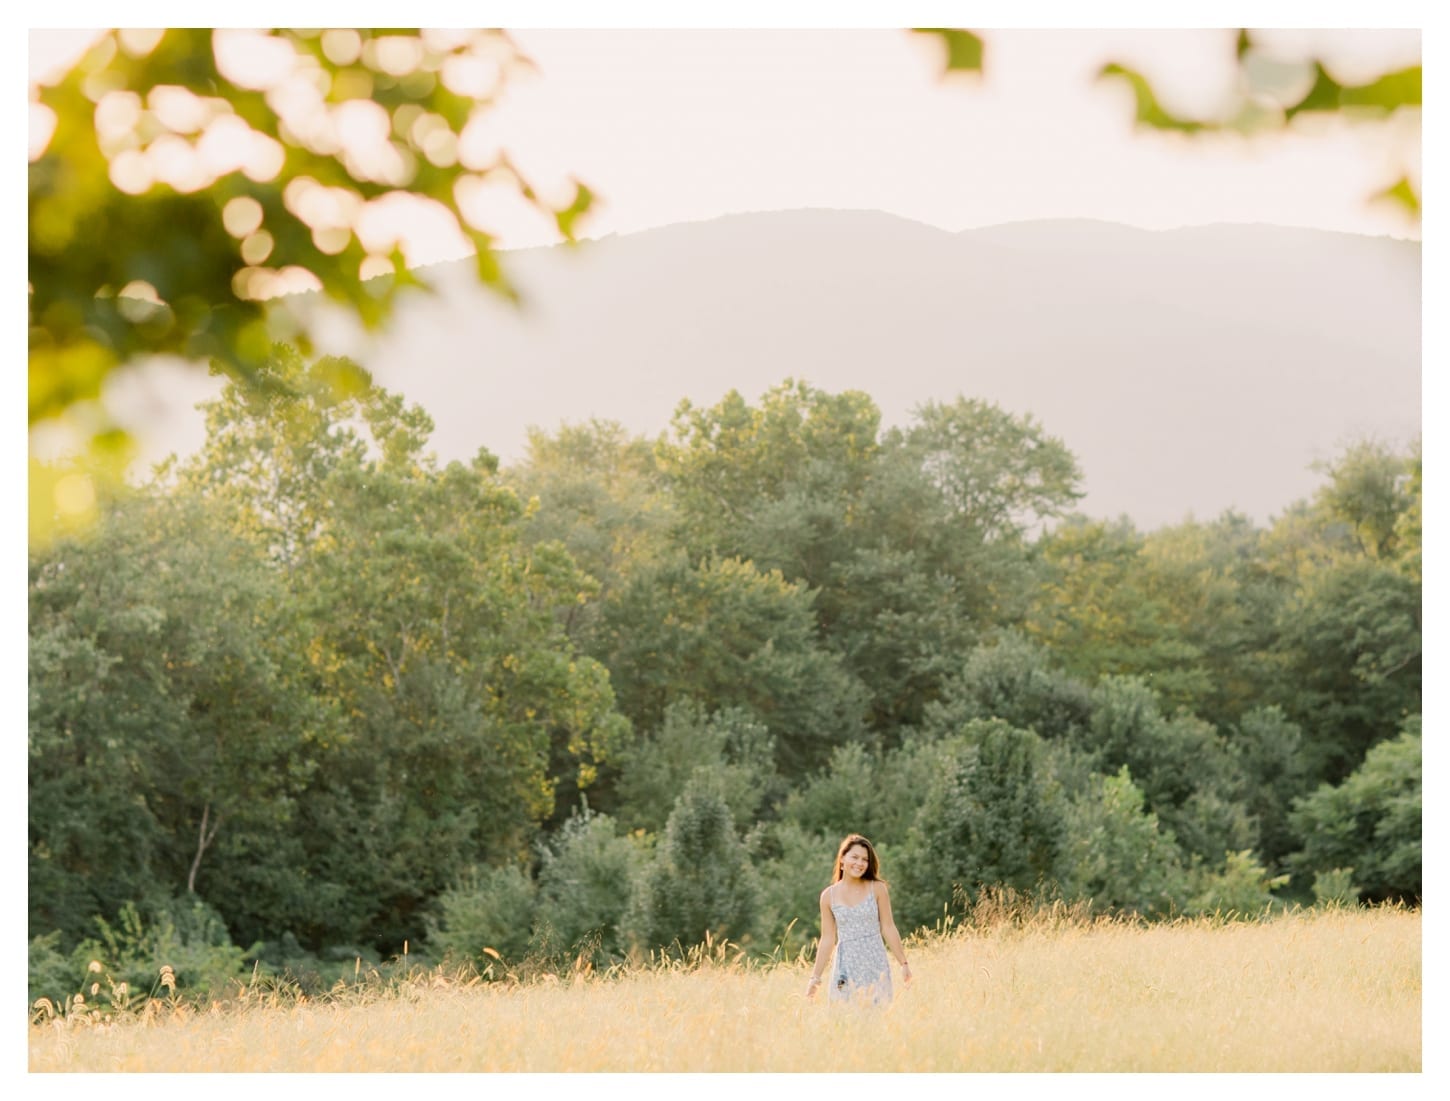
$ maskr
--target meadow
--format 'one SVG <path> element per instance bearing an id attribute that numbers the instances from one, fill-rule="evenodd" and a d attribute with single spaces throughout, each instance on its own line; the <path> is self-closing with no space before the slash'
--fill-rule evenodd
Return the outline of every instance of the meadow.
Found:
<path id="1" fill-rule="evenodd" d="M 805 1000 L 809 964 L 803 960 L 750 963 L 730 944 L 699 954 L 693 964 L 645 967 L 608 975 L 544 975 L 523 983 L 460 981 L 436 970 L 385 983 L 357 985 L 317 1000 L 275 989 L 202 1008 L 153 1001 L 149 1013 L 50 1017 L 29 1030 L 31 1072 L 663 1072 L 1417 1072 L 1422 1069 L 1420 912 L 1390 908 L 1303 910 L 1243 922 L 1206 918 L 1151 924 L 1084 919 L 1065 910 L 979 923 L 907 942 L 917 979 L 885 1009 Z"/>

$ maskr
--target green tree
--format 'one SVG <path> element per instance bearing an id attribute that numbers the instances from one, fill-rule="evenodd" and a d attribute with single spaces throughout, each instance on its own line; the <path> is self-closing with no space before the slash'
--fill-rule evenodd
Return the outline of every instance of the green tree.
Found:
<path id="1" fill-rule="evenodd" d="M 1221 869 L 1214 871 L 1199 869 L 1196 886 L 1187 903 L 1189 912 L 1235 914 L 1246 916 L 1270 912 L 1278 901 L 1273 892 L 1287 885 L 1291 878 L 1288 874 L 1272 875 L 1259 862 L 1250 850 L 1227 851 Z"/>
<path id="2" fill-rule="evenodd" d="M 1010 629 L 992 643 L 976 646 L 966 657 L 959 672 L 944 684 L 941 700 L 927 706 L 925 729 L 944 733 L 972 719 L 1001 719 L 1018 728 L 1032 730 L 1045 738 L 1080 742 L 1089 724 L 1092 710 L 1091 692 L 1085 685 L 1056 668 L 1048 651 L 1019 630 Z"/>
<path id="3" fill-rule="evenodd" d="M 862 738 L 863 694 L 836 657 L 817 643 L 812 593 L 774 572 L 766 573 L 739 559 L 706 560 L 696 567 L 678 555 L 656 566 L 638 570 L 605 607 L 597 656 L 608 668 L 620 709 L 640 731 L 660 730 L 670 703 L 691 698 L 711 712 L 738 707 L 765 726 L 775 743 L 777 764 L 782 775 L 793 779 L 824 761 L 834 745 Z"/>
<path id="4" fill-rule="evenodd" d="M 527 548 L 520 536 L 525 507 L 497 476 L 490 456 L 442 467 L 423 449 L 432 423 L 418 410 L 373 385 L 358 368 L 322 361 L 308 366 L 284 351 L 273 363 L 288 388 L 266 393 L 231 387 L 212 408 L 208 444 L 200 455 L 174 472 L 177 482 L 230 510 L 235 528 L 268 552 L 292 596 L 297 644 L 317 696 L 343 717 L 336 760 L 311 790 L 304 809 L 308 865 L 341 922 L 331 932 L 353 940 L 366 930 L 386 948 L 408 939 L 423 905 L 472 864 L 525 859 L 541 823 L 573 803 L 625 732 L 604 667 L 572 649 L 559 612 L 588 598 L 593 586 L 556 543 Z M 342 368 L 355 383 L 347 394 L 312 380 Z"/>
<path id="5" fill-rule="evenodd" d="M 1395 521 L 1394 543 L 1398 567 L 1419 586 L 1422 580 L 1423 482 L 1423 464 L 1422 443 L 1417 437 L 1407 463 L 1409 476 L 1404 489 L 1404 507 Z"/>
<path id="6" fill-rule="evenodd" d="M 1064 445 L 1028 416 L 1017 416 L 987 402 L 959 398 L 952 402 L 927 402 L 915 410 L 912 425 L 888 430 L 856 514 L 856 551 L 840 563 L 820 599 L 824 632 L 872 694 L 872 726 L 889 739 L 922 721 L 924 705 L 940 696 L 944 681 L 957 671 L 957 656 L 983 640 L 993 627 L 1021 623 L 1040 577 L 1028 553 L 1027 535 L 1080 497 L 1077 464 Z"/>
<path id="7" fill-rule="evenodd" d="M 1096 910 L 1136 912 L 1148 916 L 1168 916 L 1183 907 L 1189 883 L 1173 833 L 1162 828 L 1156 815 L 1146 809 L 1143 793 L 1133 782 L 1126 764 L 1111 776 L 1094 775 L 1088 789 L 1071 799 L 1065 813 L 1065 839 L 1059 859 L 1058 883 L 1064 899 L 1090 899 Z"/>
<path id="8" fill-rule="evenodd" d="M 834 395 L 790 378 L 766 392 L 755 407 L 733 390 L 707 410 L 682 401 L 672 419 L 672 436 L 660 440 L 656 450 L 660 472 L 680 512 L 683 538 L 692 554 L 755 559 L 764 570 L 777 569 L 786 577 L 817 588 L 825 582 L 829 568 L 842 552 L 841 541 L 849 517 L 848 502 L 860 493 L 876 452 L 880 413 L 870 398 L 857 390 Z"/>
<path id="9" fill-rule="evenodd" d="M 781 958 L 798 958 L 819 935 L 819 893 L 829 882 L 833 857 L 840 838 L 834 834 L 815 833 L 791 820 L 783 819 L 758 824 L 746 838 L 747 849 L 752 864 L 758 871 L 760 898 L 757 926 L 762 947 L 779 953 Z"/>
<path id="10" fill-rule="evenodd" d="M 1104 675 L 1135 675 L 1151 678 L 1156 689 L 1175 702 L 1187 703 L 1209 688 L 1209 677 L 1200 664 L 1203 652 L 1183 635 L 1166 601 L 1154 592 L 1144 551 L 1145 539 L 1126 518 L 1114 523 L 1074 517 L 1037 541 L 1033 551 L 1045 568 L 1044 584 L 1038 588 L 1028 619 L 1028 634 L 1056 654 L 1068 673 L 1091 685 Z"/>
<path id="11" fill-rule="evenodd" d="M 1309 764 L 1304 753 L 1304 737 L 1298 725 L 1289 720 L 1280 707 L 1272 705 L 1247 711 L 1226 735 L 1237 757 L 1246 782 L 1245 805 L 1257 823 L 1257 843 L 1252 847 L 1272 868 L 1278 871 L 1283 860 L 1298 845 L 1298 837 L 1290 824 L 1290 809 L 1294 799 L 1306 793 L 1312 782 Z"/>
<path id="12" fill-rule="evenodd" d="M 586 648 L 596 637 L 602 601 L 609 599 L 632 572 L 669 554 L 674 516 L 671 501 L 663 492 L 652 443 L 646 438 L 628 435 L 619 423 L 594 420 L 582 425 L 563 425 L 552 435 L 530 428 L 524 460 L 502 472 L 504 478 L 530 506 L 523 536 L 530 545 L 560 542 L 583 571 L 599 583 L 597 599 L 571 606 L 565 614 L 565 627 Z"/>
<path id="13" fill-rule="evenodd" d="M 1079 497 L 1077 465 L 1065 448 L 1033 421 L 981 401 L 930 402 L 918 409 L 914 426 L 880 434 L 880 412 L 868 396 L 852 391 L 833 395 L 789 379 L 751 404 L 734 391 L 709 409 L 682 403 L 674 418 L 672 435 L 656 447 L 660 476 L 679 517 L 680 538 L 693 555 L 736 556 L 816 592 L 814 614 L 821 640 L 870 691 L 869 725 L 878 734 L 894 740 L 902 726 L 920 722 L 922 703 L 934 697 L 950 668 L 950 655 L 976 642 L 987 624 L 1021 616 L 1034 579 L 1023 542 L 1026 532 Z"/>
<path id="14" fill-rule="evenodd" d="M 738 827 L 743 831 L 753 825 L 766 802 L 780 795 L 783 785 L 776 771 L 773 742 L 765 725 L 740 708 L 707 713 L 699 703 L 687 698 L 674 701 L 666 709 L 659 730 L 640 734 L 618 754 L 615 794 L 618 804 L 616 816 L 629 830 L 642 829 L 653 833 L 663 831 L 680 793 L 695 775 L 704 773 L 716 781 Z"/>
<path id="15" fill-rule="evenodd" d="M 1401 528 L 1400 518 L 1410 508 L 1418 484 L 1414 479 L 1419 460 L 1408 460 L 1385 445 L 1370 441 L 1361 441 L 1350 446 L 1332 461 L 1317 464 L 1315 469 L 1327 476 L 1328 482 L 1315 494 L 1315 504 L 1329 520 L 1346 526 L 1363 556 L 1374 559 L 1393 557 L 1399 548 Z"/>
<path id="16" fill-rule="evenodd" d="M 927 401 L 916 408 L 912 426 L 887 432 L 884 447 L 902 450 L 925 477 L 954 528 L 984 544 L 1014 539 L 1059 515 L 1081 496 L 1081 472 L 1075 459 L 1061 441 L 1049 435 L 1030 414 L 1016 416 L 987 401 L 959 397 L 953 402 Z"/>
<path id="17" fill-rule="evenodd" d="M 1145 536 L 1139 560 L 1143 587 L 1165 626 L 1191 655 L 1189 667 L 1169 677 L 1159 672 L 1154 681 L 1170 707 L 1181 706 L 1222 727 L 1265 699 L 1271 687 L 1273 663 L 1269 656 L 1274 637 L 1273 620 L 1285 597 L 1284 591 L 1264 567 L 1263 532 L 1242 515 L 1229 510 L 1211 522 L 1188 521 L 1159 529 Z"/>
<path id="18" fill-rule="evenodd" d="M 1169 717 L 1162 715 L 1159 697 L 1141 677 L 1104 677 L 1093 693 L 1093 713 L 1083 747 L 1096 756 L 1097 768 L 1107 773 L 1127 765 L 1148 806 L 1188 852 L 1210 861 L 1218 861 L 1231 845 L 1240 849 L 1253 841 L 1253 824 L 1241 800 L 1243 780 L 1239 763 L 1225 739 L 1215 728 L 1185 711 Z"/>
<path id="19" fill-rule="evenodd" d="M 1294 803 L 1290 822 L 1303 840 L 1303 847 L 1290 861 L 1297 871 L 1320 873 L 1350 867 L 1365 901 L 1396 899 L 1418 902 L 1422 894 L 1423 843 L 1422 838 L 1423 793 L 1421 719 L 1416 716 L 1404 722 L 1400 734 L 1369 749 L 1361 765 L 1338 785 L 1323 784 Z"/>
<path id="20" fill-rule="evenodd" d="M 885 765 L 881 754 L 857 743 L 835 747 L 826 765 L 793 788 L 781 809 L 781 817 L 814 835 L 838 841 L 849 833 L 859 833 L 872 838 L 883 836 L 882 826 L 885 821 L 881 787 Z"/>
<path id="21" fill-rule="evenodd" d="M 1045 766 L 1042 740 L 1033 732 L 1017 729 L 1000 720 L 972 720 L 953 738 L 938 744 L 939 771 L 920 795 L 918 808 L 904 851 L 900 911 L 907 927 L 929 923 L 960 894 L 974 901 L 983 887 L 999 886 L 1028 891 L 1040 890 L 1053 875 L 1065 837 L 1063 799 Z"/>
<path id="22" fill-rule="evenodd" d="M 535 941 L 547 940 L 587 954 L 596 965 L 624 958 L 629 949 L 624 924 L 631 900 L 632 887 L 643 870 L 647 852 L 635 838 L 619 834 L 612 818 L 589 811 L 586 804 L 582 812 L 572 815 L 541 849 L 535 927 Z"/>
<path id="23" fill-rule="evenodd" d="M 1277 694 L 1287 712 L 1306 732 L 1306 758 L 1314 777 L 1335 783 L 1351 773 L 1374 744 L 1391 737 L 1408 716 L 1419 713 L 1421 694 L 1421 597 L 1419 584 L 1390 564 L 1351 557 L 1310 573 L 1280 614 L 1278 644 L 1283 680 Z"/>
<path id="24" fill-rule="evenodd" d="M 226 915 L 239 935 L 251 940 L 268 921 L 288 919 L 305 893 L 301 870 L 292 866 L 297 804 L 320 760 L 327 716 L 306 693 L 277 634 L 277 587 L 260 554 L 225 530 L 215 513 L 198 504 L 139 495 L 113 505 L 93 539 L 55 542 L 32 558 L 30 593 L 30 873 L 32 926 L 78 935 L 94 915 L 116 915 L 122 904 L 185 895 L 200 896 Z M 274 862 L 255 859 L 258 852 L 272 853 Z"/>
<path id="25" fill-rule="evenodd" d="M 442 956 L 488 970 L 491 960 L 505 967 L 519 964 L 528 953 L 537 903 L 538 887 L 525 870 L 518 865 L 506 864 L 489 868 L 475 866 L 461 871 L 456 880 L 439 893 L 424 917 L 428 945 Z"/>
<path id="26" fill-rule="evenodd" d="M 759 884 L 742 840 L 738 837 L 727 802 L 710 776 L 694 776 L 679 797 L 652 861 L 644 872 L 629 921 L 644 947 L 688 949 L 704 942 L 728 939 L 744 944 L 752 939 L 759 906 Z"/>
<path id="27" fill-rule="evenodd" d="M 1398 455 L 1377 444 L 1360 442 L 1320 469 L 1327 479 L 1312 499 L 1286 512 L 1263 537 L 1263 571 L 1282 594 L 1264 618 L 1272 629 L 1273 643 L 1265 647 L 1266 686 L 1261 702 L 1277 703 L 1304 733 L 1304 758 L 1313 778 L 1335 784 L 1357 767 L 1371 746 L 1394 735 L 1403 721 L 1420 710 L 1422 629 L 1419 515 L 1421 495 L 1419 444 Z"/>

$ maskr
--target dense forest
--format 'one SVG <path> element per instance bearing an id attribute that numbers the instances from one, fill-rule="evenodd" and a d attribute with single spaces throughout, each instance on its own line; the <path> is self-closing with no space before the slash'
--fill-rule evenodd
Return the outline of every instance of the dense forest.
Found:
<path id="1" fill-rule="evenodd" d="M 1361 440 L 1324 465 L 1319 491 L 1261 527 L 1234 512 L 1150 531 L 1074 513 L 1082 478 L 1072 451 L 1032 419 L 971 398 L 923 405 L 907 427 L 885 427 L 871 397 L 787 380 L 755 401 L 732 392 L 709 409 L 684 402 L 657 440 L 599 422 L 532 431 L 526 457 L 507 467 L 483 449 L 471 463 L 439 464 L 429 451 L 430 418 L 344 360 L 308 360 L 280 345 L 264 378 L 228 388 L 208 409 L 205 448 L 161 466 L 147 485 L 108 491 L 95 525 L 32 547 L 29 565 L 29 916 L 31 997 L 72 992 L 91 958 L 149 984 L 159 954 L 193 990 L 257 969 L 300 976 L 393 956 L 470 962 L 491 974 L 530 958 L 586 959 L 597 965 L 726 937 L 751 952 L 796 952 L 815 936 L 816 901 L 841 835 L 860 830 L 877 842 L 903 932 L 949 919 L 990 888 L 1156 917 L 1320 899 L 1418 901 L 1421 888 L 1421 455 Z"/>

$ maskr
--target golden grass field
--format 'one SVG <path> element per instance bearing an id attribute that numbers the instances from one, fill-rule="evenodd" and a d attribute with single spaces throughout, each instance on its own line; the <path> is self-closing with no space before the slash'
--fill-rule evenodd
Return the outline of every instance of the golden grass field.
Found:
<path id="1" fill-rule="evenodd" d="M 729 962 L 725 951 L 695 970 L 656 968 L 613 977 L 464 985 L 437 974 L 320 1002 L 300 1001 L 123 1017 L 98 1025 L 54 1019 L 30 1028 L 30 1071 L 247 1072 L 1416 1072 L 1421 1071 L 1421 919 L 1418 910 L 1299 911 L 1268 920 L 1233 923 L 1200 920 L 1150 926 L 1044 918 L 955 930 L 948 936 L 908 944 L 917 981 L 885 1009 L 805 1001 L 806 962 L 749 967 Z"/>

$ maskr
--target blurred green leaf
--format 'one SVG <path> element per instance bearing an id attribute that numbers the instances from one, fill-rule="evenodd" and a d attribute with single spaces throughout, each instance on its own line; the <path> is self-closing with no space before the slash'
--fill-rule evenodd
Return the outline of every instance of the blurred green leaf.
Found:
<path id="1" fill-rule="evenodd" d="M 1135 96 L 1135 121 L 1140 125 L 1156 129 L 1195 133 L 1206 130 L 1206 124 L 1197 120 L 1180 118 L 1171 114 L 1162 107 L 1152 86 L 1144 76 L 1117 63 L 1108 63 L 1099 72 L 1098 79 L 1120 78 L 1130 86 Z"/>
<path id="2" fill-rule="evenodd" d="M 1418 65 L 1384 74 L 1368 84 L 1353 86 L 1341 85 L 1328 74 L 1321 62 L 1315 61 L 1315 82 L 1303 99 L 1285 110 L 1286 118 L 1290 119 L 1304 112 L 1336 112 L 1348 108 L 1370 108 L 1387 113 L 1402 107 L 1422 105 L 1422 67 Z"/>
<path id="3" fill-rule="evenodd" d="M 588 187 L 581 183 L 576 182 L 574 199 L 568 207 L 555 213 L 556 220 L 559 231 L 567 240 L 574 241 L 574 226 L 577 220 L 588 212 L 592 205 L 595 197 Z"/>
<path id="4" fill-rule="evenodd" d="M 1114 61 L 1101 68 L 1096 79 L 1122 79 L 1134 90 L 1137 125 L 1190 134 L 1231 131 L 1247 135 L 1284 127 L 1300 114 L 1308 112 L 1337 113 L 1383 117 L 1402 107 L 1419 107 L 1422 102 L 1422 66 L 1416 65 L 1383 74 L 1363 85 L 1345 86 L 1332 78 L 1319 58 L 1289 60 L 1271 55 L 1254 42 L 1248 29 L 1239 29 L 1235 39 L 1235 57 L 1239 88 L 1220 117 L 1207 120 L 1187 119 L 1172 114 L 1162 106 L 1151 83 L 1140 73 Z M 1300 99 L 1280 110 L 1274 103 L 1287 76 L 1298 67 L 1312 68 L 1313 80 Z M 1371 198 L 1397 201 L 1416 221 L 1420 216 L 1419 195 L 1407 181 L 1403 181 Z"/>
<path id="5" fill-rule="evenodd" d="M 984 47 L 982 39 L 971 31 L 960 29 L 934 28 L 914 28 L 914 33 L 937 36 L 943 42 L 946 51 L 945 68 L 947 72 L 959 71 L 982 72 Z"/>
<path id="6" fill-rule="evenodd" d="M 1342 88 L 1340 96 L 1341 105 L 1347 107 L 1376 107 L 1388 112 L 1401 107 L 1418 107 L 1422 105 L 1422 67 L 1418 65 L 1382 75 L 1370 84 Z"/>
<path id="7" fill-rule="evenodd" d="M 405 195 L 425 199 L 443 208 L 478 251 L 477 275 L 481 283 L 513 299 L 490 236 L 471 231 L 459 205 L 457 183 L 466 178 L 502 183 L 557 223 L 571 241 L 595 197 L 579 184 L 568 207 L 556 211 L 506 160 L 478 174 L 459 165 L 454 152 L 461 133 L 493 95 L 462 95 L 445 87 L 439 75 L 450 61 L 484 53 L 499 66 L 499 85 L 529 63 L 500 30 L 479 30 L 442 44 L 416 30 L 386 32 L 417 40 L 417 64 L 407 73 L 379 69 L 370 50 L 379 32 L 360 30 L 361 56 L 333 61 L 317 31 L 274 29 L 267 36 L 296 52 L 295 80 L 318 68 L 326 90 L 313 120 L 319 131 L 279 114 L 277 89 L 241 86 L 230 66 L 218 63 L 211 29 L 172 28 L 143 56 L 131 56 L 113 30 L 55 84 L 39 88 L 38 100 L 56 115 L 52 138 L 29 166 L 29 425 L 61 417 L 75 403 L 99 398 L 108 373 L 132 360 L 162 354 L 212 363 L 231 378 L 250 383 L 259 377 L 273 341 L 281 335 L 304 351 L 310 349 L 309 321 L 277 305 L 304 278 L 371 329 L 386 323 L 404 287 L 431 289 L 427 280 L 411 272 L 397 243 L 371 258 L 353 226 L 366 203 Z M 389 163 L 367 163 L 327 142 L 325 113 L 342 100 L 366 98 L 389 115 Z M 172 124 L 154 103 L 153 90 L 166 86 L 191 92 L 203 121 Z M 273 163 L 220 164 L 200 154 L 202 148 L 267 149 Z M 192 164 L 193 175 L 157 177 L 162 161 Z M 363 278 L 369 259 L 388 261 L 391 278 Z M 150 156 L 163 143 L 170 146 L 168 159 Z"/>
<path id="8" fill-rule="evenodd" d="M 1291 119 L 1301 113 L 1308 111 L 1337 111 L 1340 106 L 1341 86 L 1329 75 L 1320 62 L 1314 61 L 1315 79 L 1310 89 L 1299 102 L 1286 108 L 1285 113 L 1286 119 Z"/>
<path id="9" fill-rule="evenodd" d="M 1421 217 L 1422 209 L 1420 196 L 1413 183 L 1408 177 L 1403 177 L 1388 188 L 1371 196 L 1371 201 L 1389 201 L 1400 206 L 1412 217 L 1417 220 Z"/>

